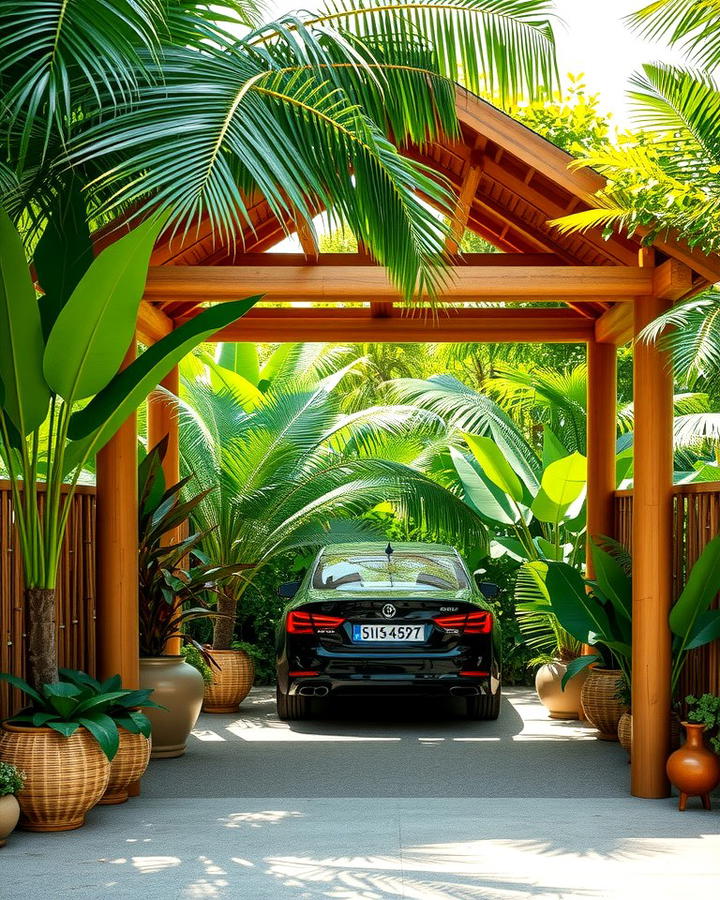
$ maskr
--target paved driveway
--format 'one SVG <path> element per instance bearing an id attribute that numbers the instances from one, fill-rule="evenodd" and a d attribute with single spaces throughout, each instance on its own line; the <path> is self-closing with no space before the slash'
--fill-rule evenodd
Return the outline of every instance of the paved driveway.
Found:
<path id="1" fill-rule="evenodd" d="M 511 690 L 498 723 L 471 723 L 441 710 L 404 704 L 401 711 L 375 704 L 352 707 L 342 717 L 289 725 L 276 720 L 270 691 L 256 688 L 238 716 L 203 716 L 184 759 L 153 762 L 140 797 L 120 807 L 96 808 L 81 831 L 55 835 L 15 834 L 0 855 L 0 898 L 204 898 L 378 900 L 516 900 L 520 898 L 632 898 L 717 900 L 720 875 L 720 811 L 678 813 L 672 800 L 643 801 L 627 798 L 628 765 L 619 746 L 598 742 L 580 725 L 550 722 L 529 691 Z"/>

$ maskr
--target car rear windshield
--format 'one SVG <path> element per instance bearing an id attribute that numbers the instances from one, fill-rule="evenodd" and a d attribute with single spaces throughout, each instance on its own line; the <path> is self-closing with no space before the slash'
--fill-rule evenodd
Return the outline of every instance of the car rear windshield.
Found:
<path id="1" fill-rule="evenodd" d="M 340 589 L 354 592 L 373 591 L 457 591 L 468 587 L 467 575 L 459 559 L 449 554 L 432 554 L 396 551 L 389 557 L 383 553 L 372 555 L 343 555 L 327 553 L 322 556 L 313 574 L 313 588 L 320 590 Z"/>

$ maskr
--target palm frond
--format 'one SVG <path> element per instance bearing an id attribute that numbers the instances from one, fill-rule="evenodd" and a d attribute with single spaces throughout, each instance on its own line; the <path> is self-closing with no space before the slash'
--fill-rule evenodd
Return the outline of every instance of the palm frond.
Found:
<path id="1" fill-rule="evenodd" d="M 653 40 L 664 38 L 673 46 L 679 46 L 698 65 L 712 69 L 720 63 L 720 0 L 656 0 L 627 17 L 628 24 L 642 35 Z"/>

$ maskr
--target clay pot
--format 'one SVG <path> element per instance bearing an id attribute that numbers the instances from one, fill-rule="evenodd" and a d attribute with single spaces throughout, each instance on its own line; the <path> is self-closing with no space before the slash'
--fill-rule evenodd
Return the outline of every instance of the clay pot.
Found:
<path id="1" fill-rule="evenodd" d="M 720 782 L 720 760 L 715 753 L 705 746 L 704 739 L 705 725 L 698 723 L 682 722 L 686 732 L 686 742 L 682 747 L 671 754 L 667 762 L 666 770 L 671 783 L 680 791 L 679 810 L 685 810 L 688 796 L 701 796 L 703 809 L 711 809 L 710 794 Z"/>
<path id="2" fill-rule="evenodd" d="M 220 668 L 211 667 L 214 683 L 205 685 L 203 711 L 209 713 L 234 713 L 250 691 L 254 680 L 254 665 L 249 655 L 243 650 L 213 650 L 209 652 Z"/>
<path id="3" fill-rule="evenodd" d="M 586 718 L 590 724 L 598 730 L 598 739 L 610 741 L 618 741 L 617 731 L 620 718 L 626 707 L 615 696 L 622 683 L 622 670 L 605 669 L 592 666 L 589 670 L 588 676 L 581 690 L 581 700 Z"/>
<path id="4" fill-rule="evenodd" d="M 21 812 L 20 827 L 26 830 L 43 832 L 74 830 L 84 824 L 86 814 L 100 799 L 106 790 L 110 775 L 110 763 L 92 736 L 83 727 L 67 738 L 48 728 L 37 728 L 4 724 L 0 736 L 0 758 L 24 771 L 26 776 L 24 788 L 18 797 Z"/>
<path id="5" fill-rule="evenodd" d="M 140 687 L 153 690 L 152 700 L 167 709 L 144 709 L 152 724 L 152 743 L 151 758 L 172 758 L 184 755 L 188 737 L 196 723 L 202 707 L 204 683 L 199 671 L 187 663 L 183 656 L 157 656 L 140 658 Z"/>
<path id="6" fill-rule="evenodd" d="M 632 714 L 628 711 L 624 711 L 621 716 L 618 723 L 617 734 L 618 740 L 621 745 L 626 751 L 629 759 L 631 754 L 632 740 Z"/>
<path id="7" fill-rule="evenodd" d="M 126 802 L 128 798 L 128 789 L 131 784 L 141 778 L 149 763 L 152 742 L 141 734 L 134 734 L 119 726 L 119 749 L 110 766 L 110 779 L 106 790 L 98 805 L 112 805 Z"/>
<path id="8" fill-rule="evenodd" d="M 552 663 L 546 664 L 539 668 L 535 677 L 535 686 L 538 697 L 543 705 L 548 709 L 550 718 L 564 720 L 579 718 L 580 700 L 581 689 L 587 677 L 587 670 L 583 671 L 569 680 L 564 691 L 562 687 L 562 680 L 567 670 L 567 664 L 556 658 Z"/>
<path id="9" fill-rule="evenodd" d="M 20 813 L 20 806 L 14 794 L 0 796 L 0 848 L 5 846 L 7 838 L 15 828 L 18 822 Z"/>

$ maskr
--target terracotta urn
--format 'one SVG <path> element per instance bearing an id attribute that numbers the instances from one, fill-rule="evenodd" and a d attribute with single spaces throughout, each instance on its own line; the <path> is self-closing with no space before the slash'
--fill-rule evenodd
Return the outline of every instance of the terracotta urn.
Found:
<path id="1" fill-rule="evenodd" d="M 151 758 L 173 758 L 185 754 L 187 740 L 198 719 L 202 706 L 204 690 L 203 678 L 197 669 L 187 663 L 183 656 L 166 655 L 155 657 L 141 657 L 140 662 L 140 686 L 144 689 L 152 689 L 152 700 L 166 709 L 149 708 L 144 710 L 152 724 L 152 745 Z"/>
<path id="2" fill-rule="evenodd" d="M 720 782 L 720 758 L 705 745 L 704 736 L 705 726 L 700 723 L 682 722 L 686 732 L 686 742 L 682 747 L 671 754 L 667 762 L 666 772 L 671 782 L 680 792 L 679 803 L 679 810 L 685 810 L 688 797 L 701 796 L 703 808 L 709 810 L 711 807 L 710 794 Z"/>
<path id="3" fill-rule="evenodd" d="M 129 786 L 140 779 L 144 773 L 149 763 L 151 750 L 151 740 L 140 734 L 132 733 L 119 726 L 119 748 L 110 765 L 110 778 L 106 790 L 98 805 L 113 805 L 127 802 Z"/>
<path id="4" fill-rule="evenodd" d="M 622 671 L 618 669 L 606 669 L 592 666 L 581 690 L 581 701 L 587 721 L 598 730 L 598 739 L 609 741 L 618 741 L 617 729 L 620 718 L 626 708 L 616 695 L 622 683 Z"/>
<path id="5" fill-rule="evenodd" d="M 49 728 L 4 724 L 0 733 L 0 759 L 16 766 L 25 772 L 25 784 L 17 799 L 21 809 L 20 828 L 30 831 L 47 832 L 72 830 L 83 826 L 87 812 L 96 805 L 106 790 L 110 775 L 110 763 L 96 741 L 85 728 L 80 728 L 68 738 Z"/>
<path id="6" fill-rule="evenodd" d="M 5 846 L 7 838 L 15 828 L 18 822 L 20 813 L 20 806 L 14 794 L 0 796 L 0 848 Z"/>
<path id="7" fill-rule="evenodd" d="M 254 667 L 252 659 L 244 650 L 213 650 L 208 651 L 217 664 L 217 668 L 211 667 L 214 682 L 205 685 L 203 711 L 209 713 L 233 713 L 238 711 L 239 705 L 249 693 L 254 681 Z"/>
<path id="8" fill-rule="evenodd" d="M 537 671 L 535 678 L 535 686 L 538 697 L 548 711 L 550 718 L 563 720 L 578 719 L 579 715 L 581 689 L 587 677 L 587 670 L 582 671 L 568 681 L 563 691 L 562 680 L 567 670 L 567 664 L 558 658 L 549 663 L 541 666 Z"/>

